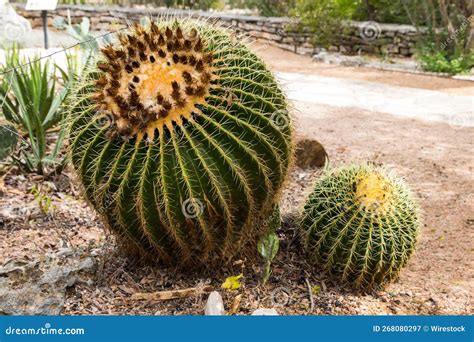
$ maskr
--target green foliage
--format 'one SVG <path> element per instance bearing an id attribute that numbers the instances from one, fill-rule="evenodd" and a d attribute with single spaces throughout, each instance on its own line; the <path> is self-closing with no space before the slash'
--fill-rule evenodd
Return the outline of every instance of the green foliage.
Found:
<path id="1" fill-rule="evenodd" d="M 328 15 L 345 20 L 372 21 L 383 23 L 410 24 L 420 26 L 442 25 L 442 20 L 439 6 L 437 1 L 431 2 L 424 0 L 323 0 L 313 1 L 309 0 L 297 0 L 296 8 L 301 7 L 317 13 L 305 13 L 309 17 L 316 15 L 323 9 Z M 462 0 L 446 0 L 447 6 L 450 11 L 454 11 L 459 18 L 468 17 L 468 10 L 463 13 L 465 5 Z M 304 15 L 304 11 L 299 11 Z"/>
<path id="2" fill-rule="evenodd" d="M 69 11 L 68 9 L 68 14 L 67 21 L 61 17 L 55 17 L 53 23 L 54 26 L 58 29 L 66 29 L 66 32 L 79 43 L 81 59 L 80 63 L 76 59 L 75 63 L 76 63 L 75 67 L 76 71 L 80 71 L 80 69 L 84 68 L 92 58 L 92 56 L 98 52 L 99 46 L 98 40 L 90 33 L 90 21 L 88 17 L 83 17 L 80 24 L 72 24 Z M 105 36 L 106 42 L 108 38 L 110 36 Z"/>
<path id="3" fill-rule="evenodd" d="M 474 54 L 470 52 L 466 52 L 458 50 L 452 54 L 450 54 L 445 50 L 437 50 L 434 46 L 434 44 L 428 44 L 419 48 L 417 54 L 417 58 L 420 62 L 422 68 L 426 71 L 453 74 L 457 74 L 468 73 L 474 66 Z"/>
<path id="4" fill-rule="evenodd" d="M 350 0 L 323 0 L 319 1 L 307 0 L 296 0 L 295 6 L 291 11 L 291 15 L 300 19 L 302 27 L 307 28 L 313 33 L 313 43 L 322 46 L 329 46 L 335 35 L 340 33 L 341 25 L 341 20 L 350 19 L 357 8 L 358 1 Z"/>
<path id="5" fill-rule="evenodd" d="M 72 120 L 69 137 L 72 164 L 80 177 L 87 197 L 103 218 L 107 225 L 131 251 L 138 252 L 169 263 L 203 266 L 228 262 L 235 256 L 243 253 L 256 254 L 258 241 L 266 232 L 265 222 L 270 215 L 287 174 L 293 149 L 291 121 L 287 109 L 287 102 L 275 79 L 262 60 L 226 30 L 190 21 L 158 22 L 154 31 L 149 27 L 132 29 L 129 34 L 138 40 L 121 37 L 123 49 L 119 44 L 104 49 L 96 68 L 84 74 L 71 99 L 70 116 Z M 156 104 L 161 110 L 151 113 L 140 105 L 141 95 L 125 80 L 125 85 L 108 83 L 107 70 L 133 78 L 129 63 L 138 66 L 138 56 L 134 54 L 124 55 L 121 51 L 129 51 L 127 44 L 140 46 L 147 53 L 140 56 L 141 70 L 158 67 L 159 71 L 137 77 L 137 82 L 155 77 L 156 83 L 149 82 L 151 92 L 161 104 Z M 187 83 L 193 85 L 199 77 L 198 67 L 201 71 L 207 67 L 212 68 L 212 84 L 197 106 L 173 112 L 174 108 L 184 108 L 192 96 L 184 96 L 185 73 L 175 73 L 184 68 L 196 76 Z M 119 98 L 122 108 L 119 115 L 113 112 L 106 114 L 113 117 L 112 122 L 103 124 L 105 102 L 96 99 L 106 97 L 108 102 Z M 212 54 L 209 64 L 196 63 L 196 58 L 204 59 Z M 167 69 L 179 76 L 171 83 Z M 193 47 L 182 48 L 192 38 Z M 158 62 L 159 57 L 169 62 Z M 122 57 L 114 58 L 118 52 Z M 165 93 L 172 88 L 173 93 Z"/>
<path id="6" fill-rule="evenodd" d="M 63 165 L 64 158 L 60 160 L 60 151 L 63 141 L 65 131 L 62 125 L 63 113 L 61 106 L 68 92 L 68 84 L 63 85 L 63 89 L 59 90 L 59 85 L 55 74 L 56 68 L 47 61 L 43 64 L 37 60 L 23 60 L 19 58 L 17 48 L 8 52 L 6 65 L 4 70 L 13 70 L 5 75 L 0 85 L 0 100 L 4 117 L 15 126 L 21 136 L 27 138 L 21 140 L 20 149 L 20 158 L 15 160 L 28 172 L 36 172 L 43 175 L 48 169 L 53 168 L 58 172 Z M 51 147 L 47 141 L 52 138 L 56 141 Z M 20 64 L 26 64 L 20 68 Z"/>
<path id="7" fill-rule="evenodd" d="M 180 5 L 185 8 L 204 10 L 214 9 L 220 7 L 220 1 L 218 0 L 197 0 L 199 1 L 193 0 L 183 0 L 181 1 L 176 1 L 176 5 Z"/>
<path id="8" fill-rule="evenodd" d="M 349 20 L 373 21 L 402 24 L 410 24 L 418 28 L 423 39 L 418 42 L 417 55 L 423 69 L 428 71 L 441 72 L 452 74 L 467 72 L 472 68 L 473 55 L 470 49 L 470 16 L 472 19 L 472 8 L 465 2 L 458 0 L 448 0 L 441 2 L 427 2 L 423 0 L 406 1 L 374 0 L 365 1 L 357 0 L 323 0 L 319 1 L 305 0 L 297 0 L 291 14 L 301 20 L 301 29 L 310 29 L 313 33 L 313 44 L 324 47 L 330 46 L 337 38 L 342 29 L 343 22 Z"/>
<path id="9" fill-rule="evenodd" d="M 327 171 L 317 182 L 305 205 L 301 225 L 301 231 L 305 247 L 311 261 L 334 276 L 359 288 L 370 289 L 394 279 L 408 260 L 414 249 L 420 225 L 419 211 L 416 202 L 404 181 L 392 173 L 382 168 L 364 164 L 359 166 L 344 167 Z"/>
<path id="10" fill-rule="evenodd" d="M 38 205 L 41 211 L 44 215 L 49 215 L 56 207 L 52 202 L 52 198 L 46 194 L 41 191 L 35 184 L 31 190 L 32 195 L 33 194 L 35 201 Z"/>
<path id="11" fill-rule="evenodd" d="M 270 276 L 271 272 L 271 262 L 275 257 L 278 251 L 279 247 L 279 241 L 278 236 L 273 232 L 271 232 L 266 235 L 259 241 L 258 248 L 260 254 L 264 260 L 264 268 L 263 272 L 262 279 L 263 284 L 266 284 Z"/>
<path id="12" fill-rule="evenodd" d="M 59 21 L 61 20 L 55 22 L 57 27 L 60 28 L 62 26 L 66 28 L 68 34 L 79 42 L 85 42 L 80 45 L 82 49 L 85 49 L 94 51 L 98 50 L 98 43 L 94 36 L 90 32 L 90 21 L 87 17 L 83 17 L 81 23 L 75 25 L 71 24 L 71 20 L 69 16 L 67 23 Z"/>
<path id="13" fill-rule="evenodd" d="M 353 2 L 358 4 L 351 14 L 350 19 L 362 21 L 374 21 L 384 23 L 411 24 L 410 15 L 418 13 L 419 7 L 417 3 L 418 0 L 400 0 L 396 1 L 390 0 L 370 0 L 364 1 L 361 0 Z"/>
<path id="14" fill-rule="evenodd" d="M 275 205 L 274 211 L 267 221 L 268 222 L 267 227 L 268 230 L 266 235 L 260 240 L 257 247 L 260 255 L 264 260 L 264 268 L 262 278 L 263 285 L 267 283 L 271 273 L 271 263 L 276 256 L 278 252 L 279 248 L 279 240 L 276 231 L 281 226 L 281 222 L 279 206 Z"/>
<path id="15" fill-rule="evenodd" d="M 14 150 L 18 140 L 18 134 L 14 126 L 4 120 L 0 120 L 0 162 L 9 156 L 12 151 Z"/>
<path id="16" fill-rule="evenodd" d="M 295 0 L 226 0 L 228 5 L 233 8 L 244 8 L 256 10 L 258 11 L 260 15 L 268 17 L 282 16 L 286 16 L 289 14 L 289 10 L 294 6 Z"/>
<path id="17" fill-rule="evenodd" d="M 471 33 L 472 8 L 468 9 L 455 0 L 448 1 L 444 2 L 432 3 L 425 5 L 429 14 L 419 19 L 413 17 L 413 25 L 418 26 L 423 25 L 428 27 L 423 39 L 419 41 L 416 55 L 423 69 L 429 71 L 453 74 L 464 73 L 469 72 L 474 65 L 474 54 L 472 53 L 470 37 Z"/>

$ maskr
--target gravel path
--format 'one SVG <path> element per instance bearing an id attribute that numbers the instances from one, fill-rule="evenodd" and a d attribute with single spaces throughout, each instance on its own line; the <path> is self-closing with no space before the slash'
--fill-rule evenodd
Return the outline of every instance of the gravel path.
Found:
<path id="1" fill-rule="evenodd" d="M 323 105 L 361 109 L 403 117 L 416 118 L 432 121 L 438 121 L 448 123 L 453 126 L 474 127 L 474 97 L 454 94 L 436 90 L 419 89 L 392 85 L 362 80 L 353 80 L 315 75 L 307 75 L 299 73 L 278 72 L 277 75 L 286 89 L 288 96 L 291 100 Z"/>

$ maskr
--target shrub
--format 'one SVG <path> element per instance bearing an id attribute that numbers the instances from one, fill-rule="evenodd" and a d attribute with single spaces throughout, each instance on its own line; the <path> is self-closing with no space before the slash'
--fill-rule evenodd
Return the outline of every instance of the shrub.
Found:
<path id="1" fill-rule="evenodd" d="M 417 27 L 421 26 L 425 28 L 422 39 L 418 42 L 417 51 L 417 56 L 423 69 L 429 71 L 453 74 L 468 72 L 474 66 L 474 55 L 472 52 L 472 44 L 471 39 L 472 35 L 471 22 L 474 18 L 472 15 L 472 6 L 466 2 L 457 0 L 447 0 L 435 2 L 428 2 L 417 0 L 412 3 L 413 11 L 409 16 L 413 25 Z"/>
<path id="2" fill-rule="evenodd" d="M 469 52 L 460 51 L 458 50 L 451 55 L 446 50 L 438 50 L 431 44 L 418 48 L 417 57 L 423 70 L 427 71 L 452 74 L 468 73 L 474 66 L 474 54 Z"/>
<path id="3" fill-rule="evenodd" d="M 176 21 L 136 25 L 114 45 L 105 47 L 96 68 L 86 73 L 75 93 L 71 106 L 70 146 L 72 162 L 82 181 L 88 199 L 103 217 L 108 227 L 131 249 L 165 261 L 180 264 L 208 265 L 214 262 L 225 262 L 248 245 L 255 254 L 258 238 L 264 234 L 263 222 L 269 217 L 286 176 L 292 152 L 292 135 L 285 97 L 263 62 L 240 41 L 230 36 L 225 30 L 189 21 Z"/>
<path id="4" fill-rule="evenodd" d="M 383 168 L 369 165 L 360 165 L 341 168 L 327 171 L 317 182 L 305 205 L 301 226 L 304 243 L 311 262 L 319 266 L 340 280 L 348 282 L 358 288 L 369 289 L 394 279 L 408 260 L 414 249 L 420 224 L 419 211 L 415 200 L 403 180 Z"/>
<path id="5" fill-rule="evenodd" d="M 313 34 L 312 40 L 313 44 L 326 47 L 329 46 L 337 34 L 341 33 L 341 21 L 351 18 L 354 12 L 357 8 L 357 1 L 349 0 L 324 0 L 320 1 L 306 0 L 296 0 L 295 6 L 290 13 L 301 20 L 301 28 L 308 28 Z"/>

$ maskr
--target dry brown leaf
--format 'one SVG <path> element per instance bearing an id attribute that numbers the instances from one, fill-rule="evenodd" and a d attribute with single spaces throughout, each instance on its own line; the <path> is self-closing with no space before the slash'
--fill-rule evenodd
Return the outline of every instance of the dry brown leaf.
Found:
<path id="1" fill-rule="evenodd" d="M 237 313 L 240 307 L 241 302 L 242 298 L 242 294 L 238 294 L 234 299 L 229 313 L 231 315 L 233 315 Z"/>

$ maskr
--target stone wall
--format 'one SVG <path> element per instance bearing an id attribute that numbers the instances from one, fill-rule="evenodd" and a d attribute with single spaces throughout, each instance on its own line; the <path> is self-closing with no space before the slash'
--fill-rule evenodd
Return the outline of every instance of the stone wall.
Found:
<path id="1" fill-rule="evenodd" d="M 89 17 L 91 22 L 91 29 L 101 31 L 105 31 L 122 27 L 128 22 L 134 22 L 145 16 L 155 17 L 165 14 L 170 14 L 181 17 L 205 18 L 212 21 L 220 22 L 240 33 L 244 33 L 251 37 L 296 53 L 311 55 L 319 50 L 311 45 L 312 34 L 304 29 L 302 33 L 294 28 L 299 21 L 289 18 L 271 18 L 251 16 L 241 16 L 195 11 L 156 9 L 146 9 L 111 7 L 96 7 L 80 5 L 59 5 L 56 11 L 48 12 L 50 27 L 55 16 L 66 17 L 69 8 L 72 23 L 79 23 L 84 16 Z M 341 34 L 337 37 L 330 48 L 331 51 L 338 51 L 348 54 L 358 53 L 359 51 L 371 53 L 387 53 L 400 56 L 411 56 L 414 52 L 415 41 L 418 35 L 417 31 L 413 26 L 401 25 L 378 24 L 373 22 L 347 22 L 341 30 Z M 37 11 L 25 11 L 22 5 L 16 5 L 17 12 L 29 20 L 34 28 L 42 26 L 41 12 Z"/>

